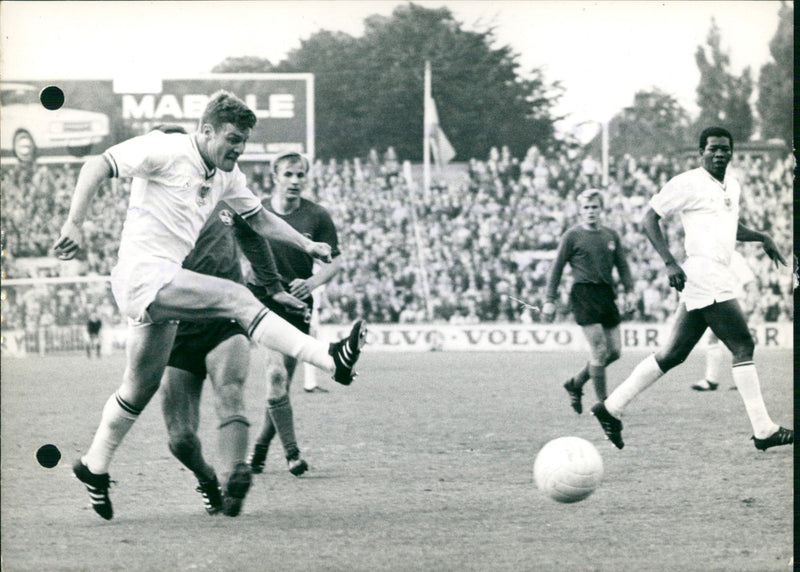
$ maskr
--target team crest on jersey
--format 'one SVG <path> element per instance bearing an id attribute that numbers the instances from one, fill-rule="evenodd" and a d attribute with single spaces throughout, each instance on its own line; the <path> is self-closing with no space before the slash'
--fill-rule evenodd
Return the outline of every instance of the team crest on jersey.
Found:
<path id="1" fill-rule="evenodd" d="M 233 216 L 232 212 L 226 209 L 222 209 L 219 213 L 219 217 L 222 223 L 227 226 L 233 226 Z"/>
<path id="2" fill-rule="evenodd" d="M 613 240 L 610 240 L 608 243 L 608 250 L 610 251 L 614 251 L 615 249 L 615 244 Z"/>
<path id="3" fill-rule="evenodd" d="M 204 184 L 199 188 L 196 200 L 198 206 L 202 207 L 208 204 L 208 198 L 211 190 L 211 186 Z"/>

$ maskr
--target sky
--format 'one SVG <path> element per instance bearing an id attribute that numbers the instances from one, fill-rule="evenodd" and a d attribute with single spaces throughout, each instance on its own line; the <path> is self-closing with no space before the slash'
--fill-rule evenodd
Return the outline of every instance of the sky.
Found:
<path id="1" fill-rule="evenodd" d="M 521 71 L 542 67 L 547 81 L 560 81 L 567 90 L 555 112 L 570 115 L 561 126 L 567 130 L 588 121 L 580 130 L 595 131 L 597 121 L 606 121 L 631 102 L 636 91 L 658 87 L 671 94 L 692 114 L 697 113 L 695 90 L 700 76 L 693 57 L 698 45 L 704 45 L 713 17 L 721 30 L 723 48 L 730 54 L 732 71 L 737 74 L 749 65 L 756 80 L 761 66 L 771 60 L 768 45 L 777 28 L 780 2 L 712 1 L 539 1 L 425 0 L 414 2 L 429 8 L 447 7 L 467 30 L 495 29 L 496 47 L 508 45 L 518 54 Z M 0 77 L 5 80 L 44 79 L 118 79 L 124 77 L 184 77 L 207 73 L 226 57 L 252 55 L 278 62 L 320 28 L 361 36 L 365 18 L 376 13 L 388 17 L 401 1 L 315 1 L 307 0 L 196 2 L 26 2 L 6 0 L 0 2 Z"/>

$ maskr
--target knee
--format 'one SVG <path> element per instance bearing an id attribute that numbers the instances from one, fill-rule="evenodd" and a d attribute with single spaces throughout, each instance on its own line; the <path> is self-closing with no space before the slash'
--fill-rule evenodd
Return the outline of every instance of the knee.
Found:
<path id="1" fill-rule="evenodd" d="M 753 359 L 755 345 L 751 335 L 746 338 L 747 339 L 737 340 L 729 345 L 733 358 L 735 364 L 743 361 L 749 361 Z"/>
<path id="2" fill-rule="evenodd" d="M 273 368 L 268 371 L 268 400 L 279 399 L 288 394 L 287 390 L 288 378 L 285 371 L 279 368 Z"/>
<path id="3" fill-rule="evenodd" d="M 127 367 L 123 379 L 123 383 L 127 385 L 135 393 L 139 396 L 148 399 L 154 395 L 159 388 L 161 377 L 163 373 L 163 368 L 159 369 L 151 367 L 136 367 L 138 368 Z"/>
<path id="4" fill-rule="evenodd" d="M 176 429 L 168 428 L 169 434 L 169 450 L 178 458 L 184 458 L 193 454 L 198 449 L 199 441 L 195 433 L 185 428 L 178 428 Z"/>

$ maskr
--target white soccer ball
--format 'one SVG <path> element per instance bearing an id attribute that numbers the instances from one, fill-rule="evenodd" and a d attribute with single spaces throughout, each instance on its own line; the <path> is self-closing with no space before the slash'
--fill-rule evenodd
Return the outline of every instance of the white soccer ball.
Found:
<path id="1" fill-rule="evenodd" d="M 555 501 L 566 503 L 578 502 L 592 494 L 602 480 L 604 471 L 602 458 L 596 448 L 590 442 L 578 437 L 569 437 L 557 438 L 546 443 L 539 452 L 534 462 L 533 473 L 536 486 Z"/>

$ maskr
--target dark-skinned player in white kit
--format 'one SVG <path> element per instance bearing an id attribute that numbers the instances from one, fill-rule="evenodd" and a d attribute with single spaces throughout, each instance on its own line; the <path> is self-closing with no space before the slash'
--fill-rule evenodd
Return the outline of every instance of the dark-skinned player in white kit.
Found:
<path id="1" fill-rule="evenodd" d="M 702 131 L 699 140 L 700 166 L 675 176 L 651 199 L 644 217 L 644 231 L 666 267 L 670 285 L 681 293 L 673 327 L 667 345 L 638 364 L 627 378 L 604 400 L 591 409 L 609 440 L 619 449 L 623 448 L 621 418 L 630 402 L 667 372 L 684 361 L 709 327 L 732 353 L 732 376 L 744 403 L 753 431 L 752 439 L 756 448 L 762 450 L 793 443 L 793 431 L 775 423 L 767 411 L 753 357 L 755 344 L 737 299 L 738 281 L 730 265 L 736 241 L 761 242 L 766 255 L 777 265 L 787 265 L 770 235 L 745 227 L 739 220 L 740 184 L 727 170 L 733 151 L 733 137 L 725 128 L 710 127 Z M 686 260 L 680 265 L 674 258 L 660 227 L 661 219 L 679 214 L 684 229 Z"/>

